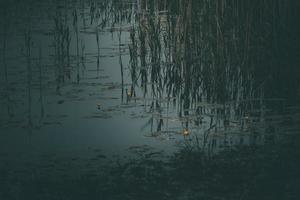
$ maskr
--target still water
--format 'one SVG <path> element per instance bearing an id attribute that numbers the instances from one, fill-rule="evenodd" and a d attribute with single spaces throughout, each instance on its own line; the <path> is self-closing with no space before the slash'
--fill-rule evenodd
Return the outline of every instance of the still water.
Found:
<path id="1" fill-rule="evenodd" d="M 299 29 L 297 23 L 299 3 L 291 1 L 222 1 L 168 0 L 160 1 L 128 0 L 108 0 L 20 1 L 1 1 L 0 136 L 0 199 L 161 199 L 298 199 L 299 179 L 294 177 L 298 168 L 300 119 L 300 72 L 299 65 L 300 51 Z M 281 163 L 290 163 L 288 168 L 283 167 Z"/>

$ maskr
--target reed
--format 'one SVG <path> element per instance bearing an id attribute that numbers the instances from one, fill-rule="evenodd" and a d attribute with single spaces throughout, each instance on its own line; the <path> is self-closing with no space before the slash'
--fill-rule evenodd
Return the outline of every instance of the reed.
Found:
<path id="1" fill-rule="evenodd" d="M 75 31 L 76 43 L 76 54 L 77 66 L 76 64 L 77 68 L 77 83 L 81 82 L 80 81 L 80 68 L 79 63 L 80 63 L 79 46 L 79 33 L 78 18 L 77 9 L 74 9 L 73 12 L 73 27 Z"/>
<path id="2" fill-rule="evenodd" d="M 6 56 L 7 48 L 7 43 L 9 27 L 9 18 L 8 13 L 6 9 L 4 9 L 2 17 L 3 19 L 3 24 L 0 25 L 3 27 L 3 31 L 2 50 L 2 59 L 4 70 L 3 75 L 4 73 L 5 89 L 5 99 L 7 107 L 7 114 L 10 118 L 11 117 L 13 116 L 12 111 L 13 113 L 10 103 L 10 99 L 9 80 L 8 71 L 7 58 L 6 60 L 7 54 Z"/>
<path id="3" fill-rule="evenodd" d="M 99 76 L 100 62 L 100 43 L 99 32 L 97 28 L 95 32 L 96 36 L 97 48 L 97 79 Z"/>
<path id="4" fill-rule="evenodd" d="M 69 78 L 70 80 L 70 71 L 71 66 L 70 55 L 71 35 L 70 30 L 68 23 L 68 16 L 67 14 L 68 10 L 66 4 L 64 8 L 65 9 L 64 17 L 60 9 L 57 9 L 56 12 L 54 19 L 54 28 L 53 32 L 55 59 L 55 63 L 57 70 L 57 79 L 56 77 L 57 86 L 56 90 L 59 95 L 61 86 L 65 81 L 65 77 Z"/>
<path id="5" fill-rule="evenodd" d="M 247 1 L 242 2 L 225 0 L 221 1 L 196 1 L 192 0 L 186 1 L 175 0 L 162 2 L 153 1 L 149 2 L 141 1 L 139 6 L 140 10 L 137 18 L 138 28 L 131 36 L 131 55 L 132 61 L 138 55 L 141 62 L 137 67 L 134 63 L 133 68 L 140 68 L 139 74 L 132 74 L 132 79 L 140 78 L 142 87 L 148 82 L 147 76 L 151 79 L 153 93 L 160 91 L 166 86 L 167 93 L 182 97 L 180 101 L 185 109 L 200 101 L 224 103 L 233 99 L 237 102 L 244 99 L 259 97 L 262 82 L 266 88 L 270 81 L 265 77 L 276 76 L 277 70 L 284 71 L 282 67 L 276 66 L 276 59 L 281 48 L 277 48 L 282 37 L 278 35 L 280 31 L 289 34 L 293 28 L 287 26 L 282 15 L 287 14 L 287 10 L 294 10 L 291 6 L 295 3 L 279 1 L 272 2 L 264 1 L 257 1 L 253 2 Z M 170 14 L 158 14 L 165 6 Z M 294 84 L 298 85 L 299 77 L 293 77 Z M 276 73 L 269 75 L 271 68 L 276 69 Z M 167 20 L 161 25 L 160 19 L 163 18 Z M 276 81 L 285 80 L 282 76 Z M 161 52 L 164 52 L 163 61 Z M 289 68 L 295 70 L 294 66 Z M 292 60 L 295 60 L 295 55 Z"/>
<path id="6" fill-rule="evenodd" d="M 25 30 L 24 34 L 25 48 L 25 54 L 27 69 L 27 87 L 28 105 L 28 116 L 27 114 L 28 120 L 28 130 L 32 130 L 31 129 L 33 125 L 32 120 L 32 69 L 31 62 L 32 58 L 31 54 L 33 42 L 31 33 L 30 28 L 26 30 Z"/>
<path id="7" fill-rule="evenodd" d="M 43 92 L 43 75 L 42 58 L 42 48 L 40 44 L 39 48 L 38 61 L 39 77 L 39 93 L 40 109 L 40 123 L 41 123 L 44 117 L 44 113 L 45 113 L 44 109 Z"/>
<path id="8" fill-rule="evenodd" d="M 121 49 L 122 39 L 121 41 L 122 34 L 121 29 L 118 34 L 119 42 L 119 63 L 120 67 L 121 83 L 122 90 L 121 97 L 121 102 L 123 102 L 124 94 L 124 69 L 122 57 L 122 53 Z"/>

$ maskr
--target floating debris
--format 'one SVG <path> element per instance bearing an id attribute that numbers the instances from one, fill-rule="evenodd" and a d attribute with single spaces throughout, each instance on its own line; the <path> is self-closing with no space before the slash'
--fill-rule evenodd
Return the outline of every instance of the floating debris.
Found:
<path id="1" fill-rule="evenodd" d="M 189 136 L 190 135 L 190 131 L 186 128 L 184 128 L 183 133 L 184 136 Z"/>
<path id="2" fill-rule="evenodd" d="M 127 89 L 126 88 L 126 93 L 128 98 L 131 98 L 133 95 L 132 91 L 131 91 Z"/>

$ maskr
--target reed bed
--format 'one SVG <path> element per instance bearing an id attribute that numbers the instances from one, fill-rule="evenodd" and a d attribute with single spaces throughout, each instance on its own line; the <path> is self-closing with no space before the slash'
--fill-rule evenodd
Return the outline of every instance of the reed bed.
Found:
<path id="1" fill-rule="evenodd" d="M 222 103 L 234 100 L 237 102 L 246 99 L 258 98 L 263 96 L 268 97 L 283 95 L 289 95 L 281 93 L 289 84 L 299 88 L 299 76 L 294 74 L 287 78 L 286 73 L 291 70 L 296 72 L 297 60 L 294 50 L 292 52 L 293 56 L 283 57 L 279 56 L 292 49 L 291 37 L 295 38 L 298 31 L 289 23 L 298 16 L 294 8 L 300 5 L 291 1 L 285 2 L 280 0 L 276 1 L 235 1 L 223 0 L 209 1 L 203 0 L 199 1 L 191 0 L 186 1 L 175 0 L 171 1 L 140 1 L 142 12 L 138 14 L 136 19 L 138 28 L 131 33 L 131 39 L 132 43 L 130 56 L 132 60 L 132 79 L 135 84 L 139 76 L 141 80 L 141 86 L 146 85 L 149 81 L 152 85 L 152 92 L 155 96 L 158 91 L 163 91 L 170 96 L 179 96 L 185 109 L 190 107 L 192 103 L 202 101 Z M 137 67 L 137 55 L 140 61 Z M 291 66 L 287 63 L 292 61 Z M 300 39 L 295 39 L 298 43 Z M 274 89 L 269 90 L 270 86 Z"/>

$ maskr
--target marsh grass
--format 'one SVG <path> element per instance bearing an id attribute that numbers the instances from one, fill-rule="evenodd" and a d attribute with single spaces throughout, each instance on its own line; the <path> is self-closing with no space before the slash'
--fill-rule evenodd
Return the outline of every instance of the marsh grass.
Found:
<path id="1" fill-rule="evenodd" d="M 129 66 L 132 84 L 135 88 L 141 88 L 139 96 L 146 98 L 150 96 L 154 101 L 165 97 L 170 98 L 174 97 L 175 106 L 178 112 L 178 120 L 182 122 L 182 128 L 203 127 L 203 122 L 208 124 L 202 135 L 203 149 L 216 146 L 216 133 L 228 128 L 234 132 L 246 132 L 261 129 L 261 126 L 274 126 L 265 122 L 284 109 L 283 105 L 295 103 L 295 99 L 299 99 L 299 76 L 295 74 L 291 75 L 286 82 L 288 70 L 295 71 L 298 59 L 288 38 L 291 35 L 299 46 L 299 39 L 294 39 L 299 29 L 291 26 L 287 20 L 296 19 L 297 15 L 294 9 L 300 5 L 291 1 L 285 2 L 280 0 L 271 2 L 263 1 L 245 1 L 241 2 L 224 0 L 220 1 L 198 1 L 192 0 L 184 1 L 176 0 L 174 1 L 138 1 L 134 24 L 130 34 L 130 62 Z M 155 132 L 153 126 L 156 119 L 156 133 L 161 132 L 167 113 L 161 111 L 161 114 L 152 116 L 145 127 L 151 124 L 151 133 Z M 291 50 L 293 56 L 281 57 L 284 48 Z M 181 119 L 188 118 L 195 113 L 200 118 L 194 121 Z M 291 84 L 294 86 L 289 91 L 285 89 Z M 271 99 L 281 99 L 279 104 Z M 225 130 L 223 137 L 230 137 Z M 223 146 L 229 146 L 226 138 Z M 273 119 L 275 123 L 281 123 L 277 119 Z M 245 143 L 244 139 L 240 138 L 240 143 Z M 151 113 L 157 111 L 151 111 L 153 106 L 149 105 Z M 295 95 L 289 95 L 293 90 Z M 195 141 L 200 141 L 198 135 Z M 278 110 L 273 106 L 278 105 Z"/>
<path id="2" fill-rule="evenodd" d="M 130 55 L 132 59 L 138 55 L 141 61 L 140 67 L 141 85 L 144 86 L 147 82 L 145 71 L 149 71 L 150 82 L 156 84 L 158 88 L 152 88 L 153 93 L 166 85 L 167 93 L 176 96 L 180 96 L 186 110 L 192 102 L 204 101 L 213 102 L 224 102 L 233 100 L 237 101 L 258 97 L 270 82 L 270 78 L 276 75 L 267 74 L 263 71 L 259 72 L 262 66 L 267 70 L 273 65 L 278 49 L 274 53 L 272 45 L 276 45 L 281 38 L 277 32 L 285 30 L 289 32 L 288 27 L 283 27 L 281 15 L 287 12 L 281 8 L 290 9 L 286 7 L 277 7 L 283 2 L 263 2 L 251 3 L 247 1 L 242 3 L 227 1 L 176 1 L 168 6 L 169 1 L 164 2 L 170 10 L 164 14 L 158 14 L 164 6 L 159 2 L 140 2 L 143 7 L 150 8 L 137 16 L 138 29 L 134 31 L 139 34 L 131 33 L 132 46 Z M 162 57 L 168 68 L 165 77 L 163 72 Z M 268 28 L 271 24 L 273 37 L 269 37 Z M 132 74 L 133 83 L 139 75 Z M 161 28 L 161 18 L 166 20 Z M 139 53 L 134 53 L 133 47 L 138 49 Z M 161 51 L 166 52 L 163 58 Z M 146 62 L 145 58 L 149 58 Z"/>
<path id="3" fill-rule="evenodd" d="M 100 41 L 99 32 L 97 28 L 95 32 L 96 36 L 97 48 L 97 79 L 99 76 L 100 62 Z"/>
<path id="4" fill-rule="evenodd" d="M 79 63 L 80 63 L 79 46 L 79 35 L 78 18 L 77 10 L 76 7 L 73 11 L 73 27 L 75 31 L 76 43 L 76 57 L 77 63 L 76 61 L 77 71 L 77 76 L 76 74 L 77 83 L 81 82 L 80 81 L 80 68 Z"/>
<path id="5" fill-rule="evenodd" d="M 124 69 L 122 57 L 121 46 L 122 42 L 121 37 L 122 37 L 122 33 L 121 28 L 118 34 L 119 42 L 119 63 L 120 67 L 121 83 L 122 90 L 121 95 L 121 101 L 123 104 L 124 94 Z"/>
<path id="6" fill-rule="evenodd" d="M 42 57 L 42 49 L 40 45 L 39 47 L 38 62 L 37 64 L 39 72 L 39 94 L 40 110 L 40 124 L 41 124 L 43 119 L 45 115 L 44 105 L 43 94 L 43 74 Z"/>
<path id="7" fill-rule="evenodd" d="M 57 86 L 56 90 L 59 95 L 61 86 L 65 81 L 65 77 L 70 78 L 71 69 L 70 56 L 71 34 L 70 29 L 68 25 L 68 18 L 67 13 L 63 16 L 63 15 L 59 9 L 58 9 L 54 18 L 54 25 L 53 35 L 54 39 L 55 63 L 57 70 Z M 67 8 L 65 6 L 65 13 L 67 12 Z"/>

